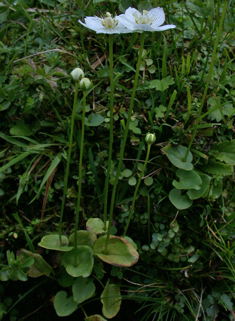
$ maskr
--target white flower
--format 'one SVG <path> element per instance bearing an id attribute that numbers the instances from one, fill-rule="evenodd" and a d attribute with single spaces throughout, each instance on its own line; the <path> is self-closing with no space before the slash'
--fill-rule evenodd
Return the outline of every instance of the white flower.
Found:
<path id="1" fill-rule="evenodd" d="M 85 19 L 85 23 L 84 23 L 79 20 L 79 24 L 80 23 L 84 26 L 92 30 L 96 31 L 96 33 L 116 34 L 125 33 L 130 33 L 131 31 L 126 28 L 119 20 L 119 15 L 114 18 L 112 18 L 111 13 L 107 12 L 105 17 L 104 18 L 94 17 L 86 17 Z"/>
<path id="2" fill-rule="evenodd" d="M 75 68 L 71 73 L 72 78 L 76 81 L 77 81 L 81 80 L 84 76 L 84 72 L 79 68 Z"/>
<path id="3" fill-rule="evenodd" d="M 86 78 L 82 78 L 80 82 L 80 87 L 82 91 L 86 91 L 92 88 L 93 85 L 91 81 L 89 80 L 91 79 Z"/>
<path id="4" fill-rule="evenodd" d="M 126 13 L 119 16 L 119 21 L 128 29 L 133 32 L 153 31 L 162 31 L 174 28 L 177 26 L 173 25 L 168 25 L 160 26 L 164 23 L 165 19 L 165 15 L 163 9 L 159 7 L 151 9 L 150 11 L 145 10 L 144 9 L 142 13 L 137 10 L 134 8 L 129 7 L 125 12 Z"/>

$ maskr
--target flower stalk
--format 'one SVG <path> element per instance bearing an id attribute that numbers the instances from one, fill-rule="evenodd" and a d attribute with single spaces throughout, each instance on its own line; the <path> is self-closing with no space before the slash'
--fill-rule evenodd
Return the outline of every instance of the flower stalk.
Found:
<path id="1" fill-rule="evenodd" d="M 133 198 L 131 208 L 126 225 L 123 235 L 123 237 L 125 237 L 131 220 L 134 210 L 137 193 L 138 192 L 141 181 L 144 175 L 145 170 L 148 162 L 151 148 L 152 144 L 156 141 L 156 136 L 152 134 L 147 134 L 146 136 L 147 148 L 147 152 L 144 164 L 140 174 L 138 182 L 136 186 Z"/>
<path id="2" fill-rule="evenodd" d="M 76 81 L 75 88 L 75 92 L 73 106 L 72 114 L 71 119 L 71 125 L 69 143 L 69 148 L 68 152 L 66 168 L 64 184 L 64 189 L 62 201 L 61 211 L 60 215 L 59 228 L 59 238 L 60 246 L 62 246 L 62 226 L 64 210 L 65 205 L 65 201 L 68 183 L 69 170 L 71 158 L 71 154 L 73 141 L 74 125 L 75 114 L 76 108 L 77 98 L 79 86 L 79 81 Z"/>
<path id="3" fill-rule="evenodd" d="M 113 141 L 113 118 L 114 98 L 114 83 L 113 62 L 113 36 L 109 34 L 109 52 L 110 72 L 110 86 L 111 90 L 110 95 L 110 120 L 109 141 L 109 149 L 108 162 L 104 191 L 104 211 L 103 215 L 104 225 L 104 230 L 106 230 L 107 213 L 108 199 L 108 193 L 109 183 L 111 164 L 112 157 Z"/>
<path id="4" fill-rule="evenodd" d="M 117 171 L 112 191 L 112 192 L 109 217 L 109 223 L 105 247 L 105 252 L 107 252 L 108 244 L 110 236 L 113 214 L 115 200 L 116 192 L 119 176 L 120 176 L 121 168 L 123 161 L 124 152 L 127 138 L 129 129 L 130 122 L 132 114 L 134 104 L 134 100 L 137 87 L 138 83 L 139 73 L 143 50 L 144 46 L 145 35 L 143 32 L 141 35 L 140 42 L 140 46 L 138 59 L 136 69 L 136 71 L 134 83 L 129 110 L 125 128 L 124 133 L 123 141 L 121 147 L 118 165 Z"/>

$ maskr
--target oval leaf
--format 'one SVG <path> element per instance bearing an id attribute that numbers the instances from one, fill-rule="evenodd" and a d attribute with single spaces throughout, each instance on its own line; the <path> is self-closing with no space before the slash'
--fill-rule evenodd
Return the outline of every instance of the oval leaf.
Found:
<path id="1" fill-rule="evenodd" d="M 200 189 L 198 190 L 190 189 L 187 193 L 187 194 L 191 200 L 194 200 L 199 198 L 203 196 L 209 188 L 210 183 L 211 179 L 211 177 L 207 175 L 202 173 L 198 173 L 202 180 L 202 185 Z"/>
<path id="2" fill-rule="evenodd" d="M 38 245 L 44 248 L 54 250 L 68 252 L 66 251 L 70 251 L 74 248 L 72 246 L 68 246 L 69 242 L 68 238 L 67 237 L 63 235 L 62 238 L 62 246 L 60 246 L 59 235 L 46 235 L 48 236 L 44 236 L 41 241 Z"/>
<path id="3" fill-rule="evenodd" d="M 191 189 L 200 190 L 202 186 L 202 180 L 201 178 L 194 170 L 188 171 L 180 169 L 178 169 L 176 173 L 176 175 L 179 179 L 179 181 L 178 183 L 175 179 L 172 184 L 175 188 L 180 189 Z"/>
<path id="4" fill-rule="evenodd" d="M 79 230 L 81 231 L 77 231 L 77 245 L 86 245 L 92 247 L 93 247 L 94 243 L 96 242 L 97 238 L 95 234 L 85 230 Z M 69 238 L 69 243 L 74 246 L 74 232 Z"/>
<path id="5" fill-rule="evenodd" d="M 120 289 L 118 285 L 114 284 L 107 284 L 104 290 L 101 295 L 101 301 L 103 305 L 102 312 L 105 317 L 109 319 L 110 319 L 116 316 L 120 309 L 122 298 L 120 293 Z"/>
<path id="6" fill-rule="evenodd" d="M 138 253 L 134 248 L 125 238 L 114 236 L 110 236 L 110 238 L 108 244 L 107 252 L 105 253 L 106 236 L 101 236 L 97 241 L 94 246 L 94 253 L 103 261 L 109 264 L 116 266 L 125 267 L 129 267 L 133 265 L 137 262 L 139 258 L 139 254 Z"/>
<path id="7" fill-rule="evenodd" d="M 40 277 L 41 275 L 45 275 L 49 276 L 52 270 L 52 267 L 44 260 L 40 254 L 33 253 L 24 249 L 23 248 L 20 252 L 24 257 L 25 258 L 33 258 L 34 260 L 34 264 L 30 266 L 29 270 L 27 271 L 27 275 L 30 277 L 35 277 L 33 278 Z"/>
<path id="8" fill-rule="evenodd" d="M 179 168 L 189 171 L 193 169 L 192 161 L 193 157 L 191 152 L 190 151 L 187 158 L 185 162 L 184 159 L 187 149 L 186 147 L 181 145 L 177 146 L 176 146 L 169 145 L 162 149 L 162 150 L 166 155 L 172 164 Z"/>
<path id="9" fill-rule="evenodd" d="M 67 298 L 67 294 L 65 291 L 61 291 L 57 293 L 54 300 L 54 307 L 56 312 L 58 316 L 62 317 L 67 316 L 73 313 L 77 308 L 78 304 L 74 301 L 73 296 Z"/>
<path id="10" fill-rule="evenodd" d="M 179 210 L 187 209 L 188 208 L 192 205 L 193 201 L 189 199 L 188 195 L 181 195 L 181 191 L 175 188 L 176 189 L 172 189 L 169 194 L 169 198 L 172 204 Z"/>
<path id="11" fill-rule="evenodd" d="M 94 262 L 93 253 L 92 249 L 88 246 L 78 246 L 76 251 L 74 247 L 73 250 L 64 254 L 63 257 L 62 262 L 64 265 L 66 269 L 67 273 L 74 277 L 78 277 L 81 276 L 85 278 L 89 276 L 90 276 L 91 273 L 93 268 Z M 75 261 L 75 255 L 77 255 L 77 262 L 76 266 L 74 265 Z"/>
<path id="12" fill-rule="evenodd" d="M 92 297 L 95 292 L 95 288 L 96 289 L 92 279 L 79 277 L 76 280 L 72 287 L 73 295 L 75 303 L 76 302 L 79 304 Z"/>
<path id="13" fill-rule="evenodd" d="M 103 234 L 107 231 L 108 227 L 108 220 L 106 223 L 106 230 L 104 230 L 104 223 L 101 219 L 97 218 L 91 218 L 87 221 L 86 226 L 87 230 L 91 232 L 97 234 L 95 235 Z"/>

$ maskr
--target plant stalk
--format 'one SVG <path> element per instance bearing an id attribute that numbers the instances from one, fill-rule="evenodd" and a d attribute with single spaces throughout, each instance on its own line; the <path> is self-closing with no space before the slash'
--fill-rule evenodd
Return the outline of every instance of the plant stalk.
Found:
<path id="1" fill-rule="evenodd" d="M 133 109 L 135 95 L 138 83 L 138 79 L 139 75 L 140 65 L 142 58 L 143 49 L 144 47 L 145 33 L 141 33 L 140 43 L 140 47 L 136 70 L 134 83 L 128 115 L 128 116 L 125 128 L 124 133 L 123 141 L 121 147 L 119 159 L 117 171 L 113 187 L 111 200 L 109 218 L 109 223 L 106 241 L 105 248 L 105 252 L 107 252 L 109 238 L 110 236 L 110 232 L 112 224 L 113 213 L 115 200 L 116 192 L 117 187 L 122 165 L 125 147 L 129 129 L 129 126 Z"/>
<path id="2" fill-rule="evenodd" d="M 123 235 L 124 238 L 126 234 L 126 233 L 130 223 L 134 210 L 135 203 L 137 195 L 138 190 L 142 179 L 144 175 L 145 170 L 148 162 L 151 148 L 151 144 L 148 144 L 146 158 L 141 172 L 139 178 L 138 182 L 136 186 L 132 202 L 131 208 L 126 225 Z"/>
<path id="3" fill-rule="evenodd" d="M 77 80 L 75 87 L 75 92 L 73 106 L 72 114 L 71 119 L 71 126 L 69 142 L 69 148 L 67 160 L 66 168 L 64 185 L 64 189 L 62 201 L 61 211 L 59 225 L 59 238 L 60 246 L 62 246 L 62 235 L 61 237 L 62 231 L 62 224 L 64 211 L 66 194 L 67 190 L 68 180 L 70 163 L 71 159 L 71 154 L 73 141 L 74 125 L 75 114 L 76 108 L 77 98 L 79 86 L 79 82 Z"/>
<path id="4" fill-rule="evenodd" d="M 113 118 L 114 98 L 114 83 L 113 62 L 113 35 L 109 34 L 109 52 L 110 72 L 110 85 L 111 89 L 110 96 L 110 120 L 109 141 L 109 148 L 108 163 L 105 182 L 104 193 L 104 211 L 103 215 L 104 225 L 104 230 L 106 230 L 107 213 L 108 201 L 108 193 L 109 183 L 111 164 L 112 159 L 113 141 Z"/>
<path id="5" fill-rule="evenodd" d="M 74 233 L 74 245 L 75 249 L 74 266 L 77 266 L 77 233 L 79 220 L 80 204 L 81 197 L 82 183 L 82 162 L 83 158 L 84 142 L 85 122 L 85 117 L 86 97 L 86 91 L 83 91 L 83 103 L 82 122 L 81 136 L 80 149 L 79 168 L 78 190 L 78 194 L 76 210 L 75 222 Z"/>
<path id="6" fill-rule="evenodd" d="M 213 50 L 212 59 L 210 64 L 209 71 L 205 88 L 201 103 L 197 117 L 192 136 L 187 149 L 184 159 L 184 161 L 186 161 L 191 148 L 193 142 L 196 135 L 202 111 L 207 94 L 211 78 L 214 65 L 215 61 L 217 48 L 221 33 L 224 20 L 226 12 L 228 1 L 229 0 L 226 0 L 224 4 L 224 6 L 217 35 Z"/>

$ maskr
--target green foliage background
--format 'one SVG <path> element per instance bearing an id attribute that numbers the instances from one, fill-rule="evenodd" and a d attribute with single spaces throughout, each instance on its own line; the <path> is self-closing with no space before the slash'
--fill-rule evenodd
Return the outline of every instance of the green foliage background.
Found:
<path id="1" fill-rule="evenodd" d="M 106 34 L 98 34 L 79 25 L 78 20 L 88 16 L 100 16 L 106 12 L 123 13 L 130 5 L 141 10 L 162 6 L 166 15 L 166 23 L 176 25 L 176 29 L 160 33 L 146 33 L 145 49 L 122 170 L 117 193 L 112 234 L 122 235 L 127 220 L 134 191 L 146 154 L 145 134 L 154 131 L 157 139 L 151 150 L 151 154 L 140 190 L 128 234 L 138 246 L 139 262 L 131 269 L 102 267 L 106 272 L 104 280 L 110 278 L 120 285 L 124 299 L 134 300 L 137 320 L 233 320 L 235 316 L 234 307 L 235 280 L 234 259 L 235 218 L 234 187 L 235 144 L 234 129 L 235 101 L 235 32 L 235 10 L 233 1 L 229 1 L 210 82 L 199 125 L 187 163 L 189 168 L 182 167 L 182 157 L 191 139 L 207 80 L 215 41 L 225 1 L 128 1 L 66 1 L 60 0 L 20 1 L 3 0 L 0 4 L 0 148 L 1 266 L 1 307 L 0 318 L 4 316 L 17 320 L 35 311 L 35 320 L 40 320 L 36 310 L 41 304 L 46 311 L 54 311 L 50 300 L 61 286 L 57 281 L 61 272 L 58 258 L 37 246 L 43 236 L 57 231 L 64 183 L 64 174 L 67 158 L 70 122 L 75 87 L 69 73 L 76 67 L 81 67 L 95 86 L 87 98 L 84 161 L 83 159 L 81 214 L 78 228 L 85 229 L 87 219 L 94 217 L 102 218 L 104 180 L 107 166 L 109 125 L 109 80 L 108 39 Z M 139 46 L 139 34 L 114 35 L 114 71 L 115 75 L 114 138 L 113 160 L 110 181 L 110 192 L 115 177 L 121 141 L 131 95 Z M 81 92 L 77 106 L 74 140 L 63 230 L 65 235 L 72 234 L 77 194 L 79 147 L 80 142 L 82 98 Z M 43 276 L 38 279 L 28 280 L 25 267 L 15 256 L 22 247 L 31 250 L 33 246 L 54 269 L 55 274 L 50 278 Z M 29 293 L 35 294 L 34 289 L 41 289 L 40 305 L 33 299 L 33 309 L 24 311 Z M 14 279 L 28 281 L 15 292 Z M 10 268 L 12 273 L 10 280 L 4 277 Z M 88 302 L 84 308 L 89 310 L 94 301 Z"/>

